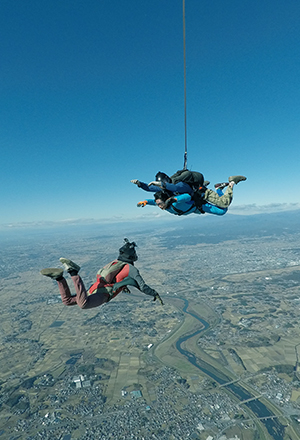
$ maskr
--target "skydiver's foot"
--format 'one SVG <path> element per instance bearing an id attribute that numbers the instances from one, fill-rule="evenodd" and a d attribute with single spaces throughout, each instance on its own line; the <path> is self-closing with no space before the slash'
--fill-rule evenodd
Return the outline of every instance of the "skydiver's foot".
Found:
<path id="1" fill-rule="evenodd" d="M 210 183 L 210 181 L 205 180 L 203 183 L 204 188 L 205 187 L 208 187 Z"/>
<path id="2" fill-rule="evenodd" d="M 229 183 L 233 182 L 234 184 L 238 184 L 239 182 L 244 181 L 247 179 L 245 176 L 240 175 L 236 175 L 234 176 L 230 176 L 228 179 Z"/>
<path id="3" fill-rule="evenodd" d="M 58 268 L 47 268 L 43 269 L 39 272 L 43 275 L 49 277 L 55 280 L 59 280 L 63 278 L 63 270 Z"/>
<path id="4" fill-rule="evenodd" d="M 72 261 L 68 259 L 64 258 L 60 258 L 60 261 L 63 265 L 65 270 L 72 276 L 77 275 L 81 267 Z"/>
<path id="5" fill-rule="evenodd" d="M 221 182 L 223 183 L 218 183 L 214 185 L 215 189 L 219 189 L 222 190 L 229 185 L 229 182 Z"/>

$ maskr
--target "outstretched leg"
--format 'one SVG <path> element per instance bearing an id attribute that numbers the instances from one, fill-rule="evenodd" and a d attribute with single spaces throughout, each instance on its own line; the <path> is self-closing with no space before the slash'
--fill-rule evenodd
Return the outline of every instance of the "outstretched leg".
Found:
<path id="1" fill-rule="evenodd" d="M 99 292 L 89 295 L 88 294 L 80 276 L 78 275 L 72 275 L 71 277 L 74 284 L 75 289 L 76 293 L 76 300 L 79 307 L 83 309 L 88 309 L 92 308 L 97 307 L 108 301 L 109 296 L 105 293 L 103 288 L 103 292 Z"/>
<path id="2" fill-rule="evenodd" d="M 210 203 L 204 203 L 206 204 L 202 205 L 202 209 L 204 212 L 205 213 L 213 214 L 216 215 L 221 216 L 225 214 L 227 214 L 226 213 L 228 209 L 226 208 L 221 208 L 217 206 Z"/>
<path id="3" fill-rule="evenodd" d="M 77 299 L 76 295 L 71 295 L 71 293 L 69 287 L 65 278 L 63 278 L 57 280 L 58 285 L 62 301 L 64 305 L 69 306 L 76 305 L 77 303 Z"/>
<path id="4" fill-rule="evenodd" d="M 228 186 L 224 194 L 221 196 L 212 190 L 208 189 L 206 191 L 204 197 L 205 200 L 210 203 L 218 207 L 223 208 L 228 208 L 232 201 L 233 197 L 233 191 L 231 186 Z"/>
<path id="5" fill-rule="evenodd" d="M 78 304 L 77 303 L 76 298 L 76 296 L 72 296 L 68 285 L 64 277 L 63 276 L 63 271 L 62 269 L 54 268 L 46 268 L 41 270 L 41 274 L 50 278 L 57 281 L 63 304 L 68 305 L 66 306 Z"/>
<path id="6" fill-rule="evenodd" d="M 238 183 L 247 180 L 245 176 L 238 175 L 234 176 L 230 176 L 228 179 L 229 183 L 216 184 L 215 187 L 218 188 L 217 192 L 207 189 L 205 193 L 204 198 L 207 202 L 211 203 L 216 206 L 222 208 L 228 208 L 232 201 L 233 197 L 233 186 Z M 224 194 L 220 196 L 220 190 L 227 186 L 227 188 Z"/>
<path id="7" fill-rule="evenodd" d="M 109 295 L 105 293 L 105 289 L 99 289 L 98 292 L 88 296 L 88 293 L 81 278 L 78 274 L 80 267 L 75 263 L 71 260 L 64 258 L 59 258 L 64 267 L 70 275 L 74 284 L 75 289 L 76 293 L 76 300 L 79 307 L 83 309 L 87 309 L 97 307 L 108 301 Z"/>

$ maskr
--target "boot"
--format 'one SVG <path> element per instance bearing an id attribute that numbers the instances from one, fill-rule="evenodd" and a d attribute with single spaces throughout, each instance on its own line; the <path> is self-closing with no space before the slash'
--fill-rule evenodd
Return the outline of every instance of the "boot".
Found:
<path id="1" fill-rule="evenodd" d="M 47 268 L 43 269 L 39 272 L 43 275 L 49 277 L 55 280 L 62 278 L 63 278 L 63 270 L 58 268 Z"/>
<path id="2" fill-rule="evenodd" d="M 60 262 L 61 262 L 64 268 L 68 273 L 73 272 L 74 272 L 78 273 L 80 269 L 80 266 L 73 262 L 72 260 L 64 258 L 60 258 Z"/>
<path id="3" fill-rule="evenodd" d="M 63 264 L 64 270 L 66 270 L 69 274 L 74 275 L 78 273 L 81 267 L 72 261 L 68 259 L 64 258 L 60 258 L 60 262 Z"/>
<path id="4" fill-rule="evenodd" d="M 244 176 L 240 175 L 236 175 L 234 176 L 230 176 L 228 179 L 229 182 L 234 182 L 236 184 L 242 181 L 245 181 L 247 178 Z"/>

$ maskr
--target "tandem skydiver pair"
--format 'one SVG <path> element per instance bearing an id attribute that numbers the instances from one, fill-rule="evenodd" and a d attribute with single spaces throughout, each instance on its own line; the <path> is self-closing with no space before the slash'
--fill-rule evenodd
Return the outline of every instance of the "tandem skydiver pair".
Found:
<path id="1" fill-rule="evenodd" d="M 156 180 L 147 184 L 136 179 L 130 181 L 147 192 L 154 192 L 154 199 L 147 199 L 142 201 L 137 204 L 138 207 L 143 207 L 147 205 L 157 206 L 161 209 L 175 215 L 202 214 L 208 213 L 221 216 L 225 214 L 233 199 L 233 187 L 240 182 L 246 180 L 246 176 L 238 175 L 230 176 L 227 182 L 224 182 L 215 184 L 216 192 L 206 187 L 211 183 L 204 180 L 202 173 L 186 170 L 180 170 L 170 177 L 166 174 L 159 171 L 156 175 Z M 226 188 L 225 194 L 222 192 Z"/>

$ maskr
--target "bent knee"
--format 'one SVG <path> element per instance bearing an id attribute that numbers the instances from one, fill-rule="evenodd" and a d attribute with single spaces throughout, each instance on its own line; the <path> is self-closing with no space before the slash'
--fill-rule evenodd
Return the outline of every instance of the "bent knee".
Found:
<path id="1" fill-rule="evenodd" d="M 84 303 L 82 304 L 78 304 L 78 306 L 82 309 L 88 309 L 89 308 L 88 303 Z"/>

